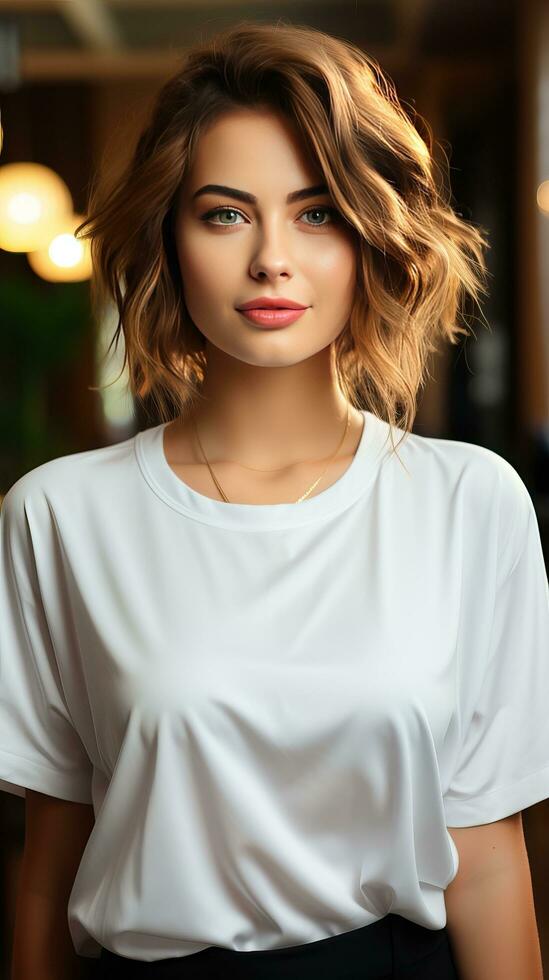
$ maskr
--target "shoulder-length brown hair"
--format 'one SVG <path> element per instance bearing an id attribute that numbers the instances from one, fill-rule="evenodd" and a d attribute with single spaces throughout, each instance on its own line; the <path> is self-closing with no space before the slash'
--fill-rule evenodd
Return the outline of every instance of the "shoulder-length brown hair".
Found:
<path id="1" fill-rule="evenodd" d="M 332 354 L 340 388 L 354 407 L 363 408 L 410 432 L 417 410 L 416 397 L 427 373 L 428 356 L 445 340 L 456 345 L 460 334 L 467 334 L 465 300 L 477 302 L 488 274 L 482 250 L 489 246 L 480 229 L 457 214 L 450 205 L 451 191 L 444 187 L 443 172 L 433 158 L 431 128 L 415 113 L 425 131 L 424 139 L 401 105 L 392 82 L 373 59 L 353 44 L 304 25 L 251 23 L 244 21 L 193 47 L 183 55 L 179 69 L 161 88 L 126 170 L 108 190 L 96 186 L 91 192 L 87 219 L 77 228 L 77 237 L 91 238 L 93 303 L 99 308 L 107 297 L 118 308 L 118 323 L 108 350 L 123 331 L 125 343 L 123 370 L 128 367 L 129 385 L 134 398 L 150 401 L 163 422 L 185 412 L 199 394 L 206 369 L 205 339 L 186 309 L 172 229 L 179 188 L 191 164 L 198 140 L 208 125 L 226 111 L 239 106 L 274 108 L 291 118 L 320 169 L 337 208 L 356 234 L 357 278 L 354 303 L 347 325 L 333 343 Z"/>

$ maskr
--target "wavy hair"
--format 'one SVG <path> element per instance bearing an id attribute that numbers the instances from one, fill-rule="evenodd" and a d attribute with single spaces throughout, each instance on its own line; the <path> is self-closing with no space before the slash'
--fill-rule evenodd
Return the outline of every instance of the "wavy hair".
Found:
<path id="1" fill-rule="evenodd" d="M 131 394 L 143 403 L 148 401 L 163 422 L 184 413 L 199 395 L 207 367 L 206 340 L 186 310 L 173 232 L 179 189 L 190 167 L 198 140 L 207 127 L 224 112 L 239 107 L 268 107 L 283 113 L 295 124 L 324 177 L 335 204 L 356 235 L 357 275 L 354 301 L 348 323 L 332 345 L 333 364 L 341 391 L 354 407 L 366 408 L 392 425 L 411 431 L 417 410 L 417 395 L 428 374 L 428 355 L 446 341 L 456 345 L 460 335 L 468 335 L 466 305 L 486 292 L 485 231 L 454 211 L 444 171 L 434 159 L 430 126 L 414 111 L 414 122 L 400 103 L 393 83 L 374 59 L 353 44 L 304 25 L 241 22 L 184 52 L 178 71 L 162 85 L 126 169 L 108 190 L 96 182 L 91 191 L 86 219 L 76 230 L 77 237 L 91 238 L 93 307 L 99 309 L 107 298 L 118 310 L 118 323 L 107 352 L 123 330 L 125 345 L 122 372 L 127 366 Z"/>

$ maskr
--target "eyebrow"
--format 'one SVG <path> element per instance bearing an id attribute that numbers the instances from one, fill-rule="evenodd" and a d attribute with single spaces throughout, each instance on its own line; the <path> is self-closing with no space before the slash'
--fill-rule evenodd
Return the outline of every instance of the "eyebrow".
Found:
<path id="1" fill-rule="evenodd" d="M 208 184 L 203 186 L 193 193 L 192 200 L 202 195 L 212 193 L 220 193 L 232 197 L 245 203 L 253 204 L 257 204 L 257 197 L 248 192 L 218 184 Z M 286 203 L 289 204 L 315 196 L 329 193 L 328 188 L 326 184 L 319 184 L 289 193 L 286 199 Z"/>

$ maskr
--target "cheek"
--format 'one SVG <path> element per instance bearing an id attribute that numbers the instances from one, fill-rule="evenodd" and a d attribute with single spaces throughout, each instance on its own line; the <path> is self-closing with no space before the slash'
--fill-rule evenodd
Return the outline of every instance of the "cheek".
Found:
<path id="1" fill-rule="evenodd" d="M 186 298 L 193 296 L 203 301 L 213 294 L 220 282 L 219 270 L 220 266 L 219 256 L 210 254 L 207 244 L 204 240 L 194 240 L 194 236 L 180 235 L 176 245 L 182 281 Z"/>
<path id="2" fill-rule="evenodd" d="M 325 248 L 318 251 L 310 265 L 310 273 L 311 279 L 326 296 L 339 300 L 354 290 L 356 278 L 356 256 L 353 244 L 342 240 L 331 243 Z"/>

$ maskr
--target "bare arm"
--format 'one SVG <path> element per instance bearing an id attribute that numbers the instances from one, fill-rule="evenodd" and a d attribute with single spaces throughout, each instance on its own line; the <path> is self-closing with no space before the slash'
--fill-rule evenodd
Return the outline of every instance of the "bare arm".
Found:
<path id="1" fill-rule="evenodd" d="M 25 844 L 18 886 L 11 970 L 11 980 L 79 980 L 91 976 L 97 961 L 76 955 L 68 927 L 67 914 L 68 899 L 83 851 L 94 823 L 93 806 L 62 800 L 35 791 L 27 790 L 25 814 Z"/>
<path id="2" fill-rule="evenodd" d="M 446 889 L 447 928 L 460 980 L 539 980 L 543 980 L 542 964 L 529 865 L 520 812 L 491 824 L 462 828 L 448 828 L 461 858 L 457 876 Z"/>

